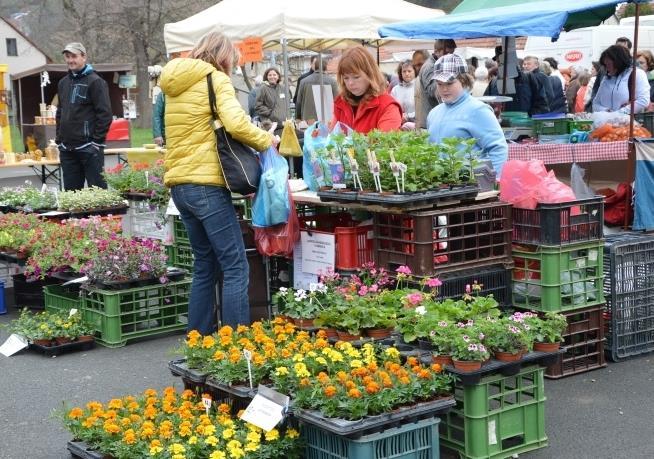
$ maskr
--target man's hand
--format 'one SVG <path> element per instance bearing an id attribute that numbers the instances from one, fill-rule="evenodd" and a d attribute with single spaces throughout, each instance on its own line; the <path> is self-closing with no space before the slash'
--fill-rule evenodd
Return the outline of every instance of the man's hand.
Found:
<path id="1" fill-rule="evenodd" d="M 163 138 L 161 137 L 155 137 L 153 140 L 156 145 L 160 147 L 164 146 L 163 145 Z"/>

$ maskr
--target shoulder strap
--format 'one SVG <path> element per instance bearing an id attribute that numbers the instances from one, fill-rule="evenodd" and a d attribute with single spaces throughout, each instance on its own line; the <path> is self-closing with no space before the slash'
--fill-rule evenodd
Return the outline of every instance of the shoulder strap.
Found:
<path id="1" fill-rule="evenodd" d="M 213 120 L 220 122 L 216 112 L 216 98 L 213 86 L 212 75 L 210 72 L 206 77 L 207 81 L 209 102 Z"/>

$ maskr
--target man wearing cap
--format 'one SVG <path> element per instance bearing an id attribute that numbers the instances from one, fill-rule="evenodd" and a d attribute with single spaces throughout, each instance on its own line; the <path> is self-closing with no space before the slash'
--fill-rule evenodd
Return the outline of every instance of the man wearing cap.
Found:
<path id="1" fill-rule="evenodd" d="M 422 66 L 418 76 L 420 85 L 422 92 L 419 105 L 420 109 L 416 109 L 416 128 L 425 128 L 427 115 L 439 102 L 436 92 L 436 86 L 432 78 L 434 70 L 434 65 L 437 60 L 444 55 L 453 54 L 456 48 L 456 44 L 454 40 L 450 39 L 436 39 L 434 46 L 434 51 L 427 61 Z"/>
<path id="2" fill-rule="evenodd" d="M 502 168 L 508 157 L 508 147 L 502 130 L 492 108 L 488 105 L 471 96 L 470 92 L 474 83 L 473 78 L 468 72 L 466 63 L 459 55 L 450 54 L 442 57 L 435 62 L 432 80 L 436 84 L 439 96 L 442 102 L 430 112 L 427 118 L 427 128 L 429 132 L 429 140 L 433 143 L 441 143 L 445 138 L 455 137 L 465 139 L 476 139 L 473 148 L 481 160 L 490 160 L 499 180 Z"/>
<path id="3" fill-rule="evenodd" d="M 66 45 L 63 52 L 69 73 L 59 81 L 58 88 L 59 107 L 56 113 L 56 140 L 59 150 L 65 190 L 83 189 L 85 180 L 89 187 L 94 186 L 106 188 L 106 183 L 103 177 L 105 139 L 112 121 L 112 112 L 107 83 L 98 75 L 87 61 L 86 48 L 80 43 L 74 42 Z"/>

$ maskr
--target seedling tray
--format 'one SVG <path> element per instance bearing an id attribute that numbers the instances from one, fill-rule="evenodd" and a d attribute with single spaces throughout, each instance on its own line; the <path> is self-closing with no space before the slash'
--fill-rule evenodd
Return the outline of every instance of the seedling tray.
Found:
<path id="1" fill-rule="evenodd" d="M 93 349 L 95 346 L 95 339 L 90 340 L 80 341 L 73 341 L 68 343 L 50 346 L 45 346 L 33 343 L 30 342 L 29 349 L 39 352 L 48 357 L 58 356 L 65 353 L 80 351 L 87 351 Z"/>
<path id="2" fill-rule="evenodd" d="M 126 214 L 129 207 L 126 204 L 121 206 L 117 206 L 99 209 L 95 209 L 84 211 L 68 212 L 68 218 L 86 218 L 90 216 L 98 216 L 119 215 Z"/>
<path id="3" fill-rule="evenodd" d="M 185 358 L 181 358 L 179 359 L 172 360 L 168 363 L 168 367 L 174 376 L 180 376 L 186 378 L 195 383 L 200 384 L 204 384 L 207 379 L 207 374 L 205 374 L 196 369 L 192 369 L 188 367 Z"/>
<path id="4" fill-rule="evenodd" d="M 107 290 L 120 290 L 152 285 L 160 284 L 160 281 L 158 277 L 148 277 L 150 278 L 134 279 L 123 281 L 104 281 L 96 280 L 92 285 L 96 288 Z M 183 279 L 187 272 L 185 269 L 174 267 L 168 267 L 166 275 L 170 282 L 174 282 Z"/>
<path id="5" fill-rule="evenodd" d="M 84 442 L 78 441 L 69 441 L 67 444 L 67 448 L 70 453 L 74 457 L 82 459 L 106 459 L 107 456 L 92 449 L 89 445 Z"/>
<path id="6" fill-rule="evenodd" d="M 522 357 L 519 361 L 513 362 L 504 362 L 493 359 L 482 365 L 482 369 L 471 372 L 465 372 L 458 370 L 450 365 L 446 365 L 444 369 L 457 376 L 463 386 L 471 386 L 479 384 L 482 378 L 494 374 L 500 374 L 504 376 L 512 376 L 518 374 L 523 366 L 529 364 L 537 364 L 544 367 L 547 367 L 556 362 L 559 356 L 565 352 L 565 349 L 561 349 L 555 352 L 544 352 L 532 351 Z"/>
<path id="7" fill-rule="evenodd" d="M 221 383 L 214 379 L 209 376 L 206 380 L 206 384 L 209 388 L 226 393 L 227 394 L 239 398 L 247 398 L 251 399 L 255 396 L 257 392 L 257 388 L 250 389 L 250 387 L 243 385 L 229 385 Z"/>
<path id="8" fill-rule="evenodd" d="M 316 192 L 318 196 L 322 202 L 352 203 L 357 201 L 358 197 L 358 191 L 346 190 L 342 191 L 336 190 L 325 190 Z"/>
<path id="9" fill-rule="evenodd" d="M 357 197 L 358 201 L 365 204 L 375 204 L 384 207 L 397 208 L 410 207 L 414 208 L 418 206 L 431 207 L 438 204 L 451 201 L 472 200 L 478 195 L 479 189 L 477 185 L 467 185 L 449 189 L 433 190 L 402 194 L 396 193 L 391 193 L 387 194 L 374 192 L 360 192 Z"/>
<path id="10" fill-rule="evenodd" d="M 293 413 L 296 418 L 306 423 L 311 424 L 331 433 L 350 438 L 356 438 L 390 428 L 395 424 L 406 424 L 416 420 L 422 419 L 445 413 L 455 406 L 455 402 L 452 396 L 436 400 L 418 403 L 414 405 L 401 407 L 391 412 L 378 415 L 365 417 L 359 420 L 352 421 L 340 418 L 331 418 L 323 416 L 319 411 L 294 408 Z"/>

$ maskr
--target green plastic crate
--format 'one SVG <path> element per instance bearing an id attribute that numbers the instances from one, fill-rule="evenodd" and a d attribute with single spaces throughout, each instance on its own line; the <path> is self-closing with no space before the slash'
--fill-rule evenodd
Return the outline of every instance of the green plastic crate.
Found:
<path id="1" fill-rule="evenodd" d="M 603 283 L 603 240 L 560 246 L 536 246 L 535 252 L 527 251 L 522 247 L 514 246 L 512 254 L 514 262 L 513 279 L 513 306 L 546 312 L 557 312 L 590 307 L 604 302 Z"/>
<path id="2" fill-rule="evenodd" d="M 592 131 L 593 127 L 593 120 L 569 120 L 568 127 L 569 128 L 568 132 L 571 134 L 577 131 L 588 132 Z"/>
<path id="3" fill-rule="evenodd" d="M 191 274 L 193 271 L 194 258 L 192 249 L 189 244 L 177 243 L 173 245 L 167 246 L 168 264 L 170 266 L 186 269 Z"/>
<path id="4" fill-rule="evenodd" d="M 185 244 L 190 244 L 190 243 L 187 231 L 183 222 L 179 216 L 173 216 L 173 241 L 175 245 L 180 243 Z"/>
<path id="5" fill-rule="evenodd" d="M 455 390 L 456 407 L 443 416 L 440 426 L 440 441 L 445 448 L 457 451 L 462 458 L 476 459 L 487 458 L 504 458 L 547 446 L 544 412 L 546 398 L 544 394 L 544 368 L 537 366 L 529 366 L 521 369 L 519 373 L 513 376 L 492 375 L 482 378 L 479 384 L 470 386 L 456 385 Z"/>
<path id="6" fill-rule="evenodd" d="M 69 311 L 72 309 L 81 309 L 81 300 L 79 290 L 74 290 L 70 288 L 59 285 L 48 285 L 44 287 L 44 303 L 46 311 L 51 312 Z"/>
<path id="7" fill-rule="evenodd" d="M 187 279 L 164 284 L 157 284 L 122 290 L 104 290 L 92 288 L 82 288 L 82 309 L 85 319 L 95 327 L 97 342 L 107 347 L 122 347 L 131 339 L 155 335 L 172 331 L 186 329 L 191 280 Z"/>
<path id="8" fill-rule="evenodd" d="M 440 455 L 439 449 L 438 426 L 440 420 L 436 418 L 430 418 L 388 429 L 381 432 L 362 436 L 357 439 L 350 439 L 321 429 L 309 424 L 301 424 L 302 437 L 306 444 L 305 459 L 438 459 Z"/>
<path id="9" fill-rule="evenodd" d="M 560 118 L 556 119 L 533 119 L 533 128 L 534 134 L 539 135 L 557 135 L 568 134 L 568 120 L 565 118 Z"/>

